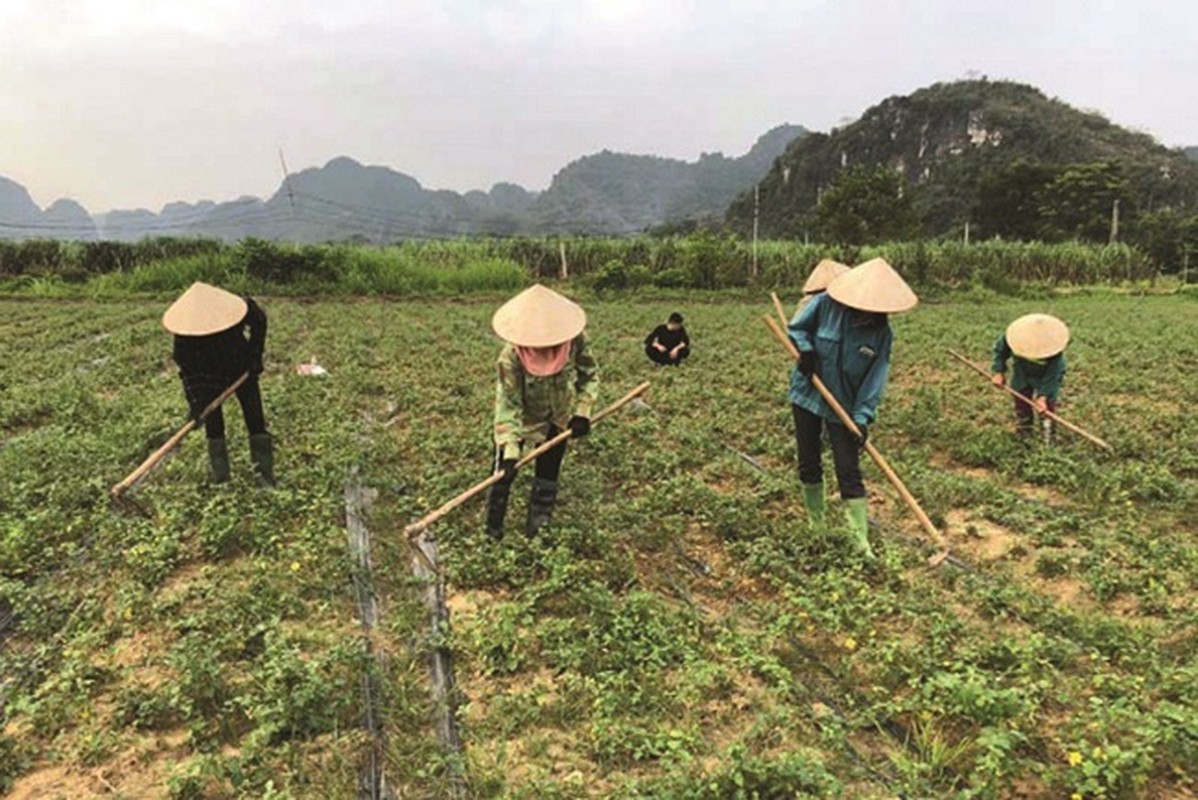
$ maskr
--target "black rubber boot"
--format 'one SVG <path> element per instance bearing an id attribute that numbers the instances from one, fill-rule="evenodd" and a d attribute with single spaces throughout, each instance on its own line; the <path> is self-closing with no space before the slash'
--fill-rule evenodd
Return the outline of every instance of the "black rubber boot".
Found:
<path id="1" fill-rule="evenodd" d="M 536 535 L 540 529 L 551 522 L 554 507 L 558 491 L 558 482 L 540 478 L 534 478 L 528 509 L 528 515 L 526 525 L 526 534 L 531 537 Z"/>
<path id="2" fill-rule="evenodd" d="M 273 440 L 269 433 L 250 435 L 250 444 L 251 460 L 254 465 L 260 480 L 266 486 L 271 487 L 275 486 L 274 471 Z"/>
<path id="3" fill-rule="evenodd" d="M 207 443 L 209 470 L 209 480 L 214 483 L 223 483 L 228 481 L 230 477 L 230 466 L 226 438 L 208 438 Z"/>
<path id="4" fill-rule="evenodd" d="M 486 533 L 494 540 L 502 539 L 504 532 L 504 525 L 511 488 L 511 482 L 494 484 L 488 489 L 487 498 Z"/>

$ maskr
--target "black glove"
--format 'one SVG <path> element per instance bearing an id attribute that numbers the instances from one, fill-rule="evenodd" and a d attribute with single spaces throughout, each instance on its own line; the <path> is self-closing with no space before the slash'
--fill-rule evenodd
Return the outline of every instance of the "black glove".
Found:
<path id="1" fill-rule="evenodd" d="M 590 432 L 590 418 L 578 415 L 575 415 L 569 420 L 568 425 L 573 438 L 581 438 L 586 436 Z"/>
<path id="2" fill-rule="evenodd" d="M 248 372 L 253 376 L 260 375 L 264 370 L 263 359 L 262 354 L 251 355 L 248 368 Z"/>
<path id="3" fill-rule="evenodd" d="M 858 438 L 858 450 L 863 450 L 868 439 L 868 426 L 866 422 L 854 421 L 857 428 L 860 434 Z"/>
<path id="4" fill-rule="evenodd" d="M 799 360 L 797 364 L 797 368 L 800 373 L 808 378 L 818 371 L 818 358 L 814 350 L 811 351 L 801 351 Z"/>
<path id="5" fill-rule="evenodd" d="M 509 482 L 514 479 L 517 469 L 517 459 L 511 458 L 501 459 L 498 470 L 504 473 L 503 482 Z"/>

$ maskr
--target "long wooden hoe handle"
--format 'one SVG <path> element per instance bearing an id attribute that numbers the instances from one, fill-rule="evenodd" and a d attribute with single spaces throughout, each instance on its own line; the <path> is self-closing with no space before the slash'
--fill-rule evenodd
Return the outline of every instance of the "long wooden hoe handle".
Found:
<path id="1" fill-rule="evenodd" d="M 928 561 L 934 566 L 942 562 L 948 553 L 943 537 L 900 478 L 872 443 L 866 441 L 864 448 L 914 514 L 921 525 L 942 551 Z M 860 438 L 860 431 L 852 419 L 828 389 L 818 375 L 812 374 L 810 380 L 816 389 L 848 430 Z M 766 315 L 764 321 L 781 343 L 786 347 L 793 359 L 799 359 L 800 355 L 794 343 L 772 318 Z"/>
<path id="2" fill-rule="evenodd" d="M 206 407 L 198 417 L 189 420 L 173 435 L 124 479 L 111 488 L 110 493 L 113 498 L 118 498 L 143 478 L 171 451 L 177 446 L 187 434 L 201 423 L 236 391 L 250 377 L 248 372 L 243 374 Z"/>
<path id="3" fill-rule="evenodd" d="M 992 384 L 991 375 L 964 356 L 951 349 L 948 349 L 949 354 L 979 374 L 994 386 L 1005 391 L 1029 406 L 1037 413 L 1041 414 L 1078 434 L 1098 446 L 1108 451 L 1113 451 L 1112 446 L 1100 438 L 1086 431 L 1080 427 L 1060 417 L 1056 413 L 1046 409 L 1040 410 L 1034 401 L 1007 386 L 1005 382 L 1001 384 Z"/>
<path id="4" fill-rule="evenodd" d="M 418 536 L 432 524 L 501 480 L 504 474 L 501 469 L 455 497 L 417 521 L 406 526 L 403 531 L 411 541 Z M 543 443 L 518 460 L 517 468 L 522 467 L 531 462 L 544 453 L 569 439 L 573 433 L 568 429 Z M 644 382 L 611 405 L 591 417 L 592 425 L 622 408 L 649 388 L 650 382 Z"/>
<path id="5" fill-rule="evenodd" d="M 771 292 L 771 298 L 783 329 L 787 327 L 789 322 L 782 303 L 777 293 L 775 292 Z"/>

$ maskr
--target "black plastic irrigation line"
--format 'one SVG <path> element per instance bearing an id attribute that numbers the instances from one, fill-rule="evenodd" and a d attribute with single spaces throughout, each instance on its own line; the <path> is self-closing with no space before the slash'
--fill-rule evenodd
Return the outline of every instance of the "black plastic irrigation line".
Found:
<path id="1" fill-rule="evenodd" d="M 887 773 L 873 766 L 850 742 L 846 740 L 841 742 L 841 746 L 853 761 L 875 781 L 882 784 L 893 796 L 904 800 L 906 796 L 892 787 L 898 778 L 891 772 Z M 666 571 L 663 576 L 663 581 L 676 597 L 686 604 L 695 614 L 706 621 L 713 612 L 695 600 L 689 589 Z M 676 555 L 679 562 L 698 578 L 711 579 L 714 575 L 713 570 L 703 561 L 680 550 Z M 840 689 L 844 689 L 838 676 L 811 654 L 806 648 L 791 637 L 791 644 L 804 659 L 811 661 L 823 672 L 833 679 Z M 811 691 L 814 697 L 829 709 L 842 725 L 850 728 L 846 715 L 825 692 Z"/>
<path id="2" fill-rule="evenodd" d="M 857 703 L 860 699 L 831 668 L 824 663 L 813 650 L 792 635 L 787 638 L 794 653 L 813 666 L 816 670 L 834 683 L 836 689 Z M 862 756 L 847 740 L 843 746 L 853 758 L 871 775 L 893 791 L 893 785 L 899 778 L 889 766 L 884 773 Z M 887 718 L 880 721 L 878 725 L 880 731 L 905 749 L 916 752 L 912 746 L 910 733 L 905 727 L 891 719 Z M 828 693 L 812 687 L 808 687 L 815 698 L 829 709 L 841 724 L 847 728 L 858 730 L 867 730 L 849 723 L 848 715 Z M 897 798 L 907 797 L 901 792 L 894 791 Z"/>
<path id="3" fill-rule="evenodd" d="M 764 466 L 755 458 L 725 443 L 722 443 L 724 447 L 738 456 L 751 467 L 764 474 L 768 474 L 768 469 Z"/>
<path id="4" fill-rule="evenodd" d="M 0 652 L 3 652 L 7 638 L 12 634 L 16 626 L 15 612 L 7 598 L 0 598 Z M 4 720 L 4 711 L 7 701 L 9 687 L 12 681 L 4 676 L 0 681 L 0 720 Z"/>
<path id="5" fill-rule="evenodd" d="M 352 581 L 360 620 L 364 632 L 363 645 L 367 658 L 374 662 L 375 668 L 364 671 L 361 682 L 364 701 L 363 725 L 370 739 L 370 750 L 361 767 L 358 794 L 359 800 L 387 800 L 394 796 L 388 786 L 383 766 L 385 758 L 385 735 L 379 721 L 380 676 L 385 674 L 385 657 L 372 646 L 371 632 L 377 627 L 379 620 L 378 600 L 373 585 L 370 551 L 370 533 L 364 522 L 365 511 L 372 498 L 371 492 L 361 485 L 358 467 L 351 468 L 344 487 L 346 525 L 348 544 L 353 561 Z"/>
<path id="6" fill-rule="evenodd" d="M 716 440 L 717 443 L 737 456 L 748 465 L 759 472 L 767 475 L 769 471 L 759 460 L 736 448 L 722 441 Z M 639 397 L 636 402 L 639 407 L 652 413 L 657 415 L 657 410 L 641 399 Z"/>

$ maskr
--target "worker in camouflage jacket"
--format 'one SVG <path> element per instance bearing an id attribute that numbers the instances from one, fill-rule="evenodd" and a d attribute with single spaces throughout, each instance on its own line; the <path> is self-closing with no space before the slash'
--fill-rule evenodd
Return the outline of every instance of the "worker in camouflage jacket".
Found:
<path id="1" fill-rule="evenodd" d="M 992 382 L 1000 387 L 1004 384 L 1034 404 L 1035 412 L 1056 411 L 1057 400 L 1066 371 L 1065 349 L 1071 335 L 1064 321 L 1050 315 L 1037 313 L 1025 315 L 1013 321 L 995 343 L 993 350 Z M 1025 438 L 1032 434 L 1034 413 L 1032 405 L 1013 397 L 1018 433 Z M 1047 441 L 1051 441 L 1054 435 L 1051 420 L 1045 419 L 1044 427 Z M 1008 360 L 1013 362 L 1010 379 L 1006 378 Z"/>
<path id="2" fill-rule="evenodd" d="M 267 323 L 266 314 L 256 302 L 204 283 L 196 282 L 165 312 L 162 322 L 165 328 L 174 335 L 173 352 L 192 417 L 197 419 L 207 406 L 243 374 L 250 375 L 236 392 L 249 435 L 251 459 L 261 481 L 268 486 L 274 483 L 273 439 L 267 431 L 258 378 L 262 371 Z M 210 479 L 218 483 L 230 480 L 230 465 L 222 410 L 219 406 L 205 419 Z"/>
<path id="3" fill-rule="evenodd" d="M 492 327 L 505 344 L 499 356 L 494 413 L 494 469 L 504 473 L 504 478 L 489 489 L 486 523 L 487 534 L 496 539 L 502 537 L 509 496 L 520 456 L 569 428 L 574 439 L 588 435 L 599 384 L 598 366 L 592 354 L 585 334 L 586 316 L 582 308 L 565 297 L 541 285 L 535 285 L 505 303 L 493 316 Z M 531 537 L 551 521 L 558 492 L 558 481 L 566 447 L 564 442 L 537 457 L 525 531 Z"/>

